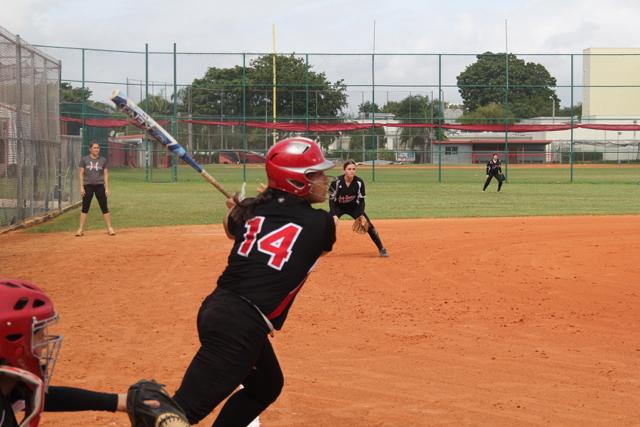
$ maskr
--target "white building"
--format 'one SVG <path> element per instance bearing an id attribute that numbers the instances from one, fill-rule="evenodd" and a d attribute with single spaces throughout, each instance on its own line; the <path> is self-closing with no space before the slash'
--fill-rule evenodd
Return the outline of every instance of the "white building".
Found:
<path id="1" fill-rule="evenodd" d="M 635 125 L 640 121 L 640 48 L 589 48 L 584 50 L 583 71 L 583 98 L 581 123 L 594 124 L 618 124 Z M 640 131 L 610 130 L 598 130 L 577 128 L 572 130 L 545 132 L 541 133 L 541 139 L 550 139 L 554 142 L 549 146 L 550 156 L 554 161 L 561 161 L 559 151 L 567 152 L 572 141 L 575 161 L 599 160 L 623 162 L 640 160 Z M 559 123 L 557 119 L 545 118 L 545 123 Z M 563 117 L 564 123 L 569 123 L 569 118 Z"/>
<path id="2" fill-rule="evenodd" d="M 583 100 L 583 122 L 594 122 L 608 123 L 623 122 L 628 124 L 637 122 L 640 117 L 640 48 L 588 48 L 583 51 L 583 83 L 584 87 Z"/>

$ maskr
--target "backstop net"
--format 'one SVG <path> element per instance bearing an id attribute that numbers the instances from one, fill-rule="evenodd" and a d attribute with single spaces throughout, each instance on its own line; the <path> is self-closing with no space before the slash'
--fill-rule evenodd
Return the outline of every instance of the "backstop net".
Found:
<path id="1" fill-rule="evenodd" d="M 80 150 L 79 141 L 71 137 L 61 141 L 59 115 L 60 61 L 31 46 L 19 37 L 0 27 L 0 229 L 21 224 L 29 218 L 63 208 L 79 199 L 79 189 L 73 187 Z"/>

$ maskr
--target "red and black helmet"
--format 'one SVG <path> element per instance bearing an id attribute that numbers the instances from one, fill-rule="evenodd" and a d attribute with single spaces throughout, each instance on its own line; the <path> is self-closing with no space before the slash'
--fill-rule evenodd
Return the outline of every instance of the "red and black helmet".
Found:
<path id="1" fill-rule="evenodd" d="M 266 171 L 270 188 L 281 190 L 301 197 L 306 196 L 309 192 L 311 184 L 307 177 L 308 173 L 327 170 L 335 166 L 333 162 L 326 160 L 318 144 L 310 139 L 302 137 L 292 137 L 280 141 L 271 147 L 266 155 Z"/>
<path id="2" fill-rule="evenodd" d="M 62 340 L 62 336 L 47 335 L 47 326 L 59 319 L 51 300 L 38 286 L 26 281 L 0 278 L 0 360 L 5 364 L 31 372 L 41 378 L 46 386 L 51 376 Z"/>

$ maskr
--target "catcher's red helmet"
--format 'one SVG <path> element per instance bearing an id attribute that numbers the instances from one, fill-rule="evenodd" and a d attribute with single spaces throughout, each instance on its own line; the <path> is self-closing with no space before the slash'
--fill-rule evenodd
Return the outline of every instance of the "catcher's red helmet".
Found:
<path id="1" fill-rule="evenodd" d="M 316 142 L 310 139 L 301 137 L 292 137 L 280 141 L 270 148 L 266 157 L 266 171 L 270 188 L 281 190 L 301 197 L 306 196 L 309 192 L 311 184 L 306 175 L 311 172 L 318 171 L 323 171 L 334 167 L 334 163 L 325 159 L 321 149 Z"/>
<path id="2" fill-rule="evenodd" d="M 22 280 L 0 279 L 0 360 L 4 360 L 5 364 L 29 371 L 42 379 L 46 386 L 53 373 L 55 362 L 62 340 L 62 336 L 47 335 L 46 327 L 59 319 L 51 300 L 40 288 L 33 284 Z"/>

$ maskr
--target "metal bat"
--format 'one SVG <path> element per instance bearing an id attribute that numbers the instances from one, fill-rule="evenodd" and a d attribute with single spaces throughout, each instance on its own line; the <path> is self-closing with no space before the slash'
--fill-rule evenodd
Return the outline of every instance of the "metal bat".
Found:
<path id="1" fill-rule="evenodd" d="M 226 190 L 220 183 L 200 166 L 173 137 L 142 109 L 118 90 L 114 90 L 112 94 L 111 99 L 119 110 L 126 114 L 130 118 L 130 122 L 135 126 L 145 131 L 149 137 L 167 147 L 170 151 L 188 164 L 194 169 L 207 181 L 228 198 L 233 198 L 233 195 Z"/>

